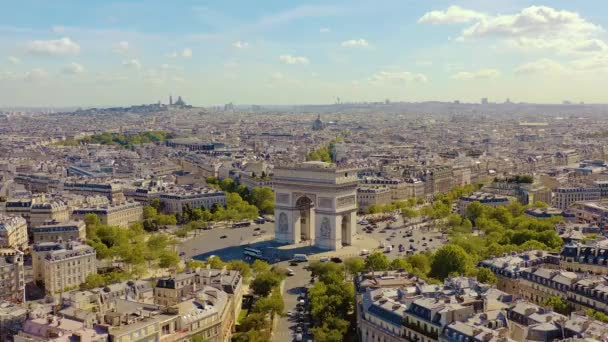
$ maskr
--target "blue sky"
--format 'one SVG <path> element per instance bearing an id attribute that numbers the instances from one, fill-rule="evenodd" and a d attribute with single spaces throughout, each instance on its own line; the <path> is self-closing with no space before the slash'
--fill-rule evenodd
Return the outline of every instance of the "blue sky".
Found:
<path id="1" fill-rule="evenodd" d="M 0 106 L 67 106 L 122 105 L 167 101 L 168 94 L 181 95 L 196 106 L 227 103 L 271 104 L 332 103 L 338 96 L 344 101 L 376 101 L 385 99 L 410 101 L 443 100 L 479 101 L 482 96 L 496 101 L 560 102 L 564 100 L 607 103 L 604 80 L 608 73 L 607 3 L 603 1 L 528 1 L 524 0 L 414 1 L 410 0 L 318 1 L 102 1 L 22 0 L 5 4 L 0 16 Z"/>

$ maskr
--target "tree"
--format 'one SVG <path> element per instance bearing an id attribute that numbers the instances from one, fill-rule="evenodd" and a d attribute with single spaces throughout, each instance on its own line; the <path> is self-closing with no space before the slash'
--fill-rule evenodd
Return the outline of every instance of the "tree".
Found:
<path id="1" fill-rule="evenodd" d="M 265 312 L 250 312 L 243 320 L 238 328 L 243 331 L 256 330 L 262 330 L 267 329 L 268 325 L 268 321 L 267 321 Z"/>
<path id="2" fill-rule="evenodd" d="M 561 314 L 566 315 L 570 315 L 570 307 L 567 301 L 561 297 L 557 296 L 551 296 L 547 298 L 546 298 L 543 303 L 544 305 L 550 307 L 554 311 Z"/>
<path id="3" fill-rule="evenodd" d="M 271 317 L 277 314 L 282 314 L 284 309 L 284 303 L 281 295 L 279 291 L 273 291 L 270 296 L 261 298 L 256 301 L 252 308 L 252 312 L 257 313 L 261 313 L 270 314 Z"/>
<path id="4" fill-rule="evenodd" d="M 533 207 L 538 208 L 547 208 L 549 207 L 547 203 L 540 201 L 535 201 L 533 205 Z"/>
<path id="5" fill-rule="evenodd" d="M 395 258 L 391 263 L 390 268 L 394 270 L 405 270 L 409 272 L 413 271 L 412 270 L 412 265 L 408 263 L 405 259 L 399 258 Z"/>
<path id="6" fill-rule="evenodd" d="M 159 267 L 164 268 L 170 268 L 174 267 L 178 265 L 180 261 L 179 257 L 176 253 L 168 251 L 164 251 L 160 254 L 159 259 Z"/>
<path id="7" fill-rule="evenodd" d="M 155 198 L 150 201 L 150 206 L 154 208 L 157 212 L 160 212 L 162 209 L 162 203 L 159 198 Z"/>
<path id="8" fill-rule="evenodd" d="M 96 274 L 89 274 L 86 278 L 85 282 L 80 285 L 81 289 L 91 289 L 99 287 L 103 285 L 105 285 L 105 280 L 103 276 L 95 273 Z"/>
<path id="9" fill-rule="evenodd" d="M 269 214 L 273 213 L 274 209 L 274 194 L 271 188 L 265 187 L 260 187 L 258 188 L 254 188 L 251 194 L 251 198 L 252 204 L 254 204 L 261 212 L 265 214 Z"/>
<path id="10" fill-rule="evenodd" d="M 347 271 L 353 276 L 354 276 L 365 269 L 365 263 L 363 259 L 358 257 L 354 257 L 345 260 L 344 265 Z"/>
<path id="11" fill-rule="evenodd" d="M 270 266 L 267 262 L 257 259 L 253 262 L 252 267 L 253 271 L 257 274 L 260 273 L 270 271 Z"/>
<path id="12" fill-rule="evenodd" d="M 157 209 L 152 206 L 144 206 L 143 211 L 143 218 L 146 219 L 152 219 L 156 217 L 158 213 Z"/>
<path id="13" fill-rule="evenodd" d="M 216 256 L 212 256 L 207 259 L 206 262 L 209 267 L 213 269 L 221 269 L 227 264 L 223 261 L 222 261 L 220 257 Z"/>
<path id="14" fill-rule="evenodd" d="M 247 283 L 249 279 L 251 276 L 251 268 L 249 264 L 243 261 L 239 260 L 233 260 L 228 262 L 228 269 L 238 271 L 241 275 L 243 279 L 243 282 Z"/>
<path id="15" fill-rule="evenodd" d="M 465 217 L 474 223 L 476 223 L 476 220 L 483 215 L 484 211 L 484 207 L 480 202 L 476 201 L 474 201 L 467 205 L 465 212 Z"/>
<path id="16" fill-rule="evenodd" d="M 274 287 L 278 286 L 281 280 L 279 276 L 269 271 L 258 273 L 255 279 L 251 282 L 250 286 L 254 294 L 261 297 L 265 297 L 268 296 Z"/>
<path id="17" fill-rule="evenodd" d="M 494 284 L 497 282 L 497 278 L 493 272 L 489 269 L 483 267 L 478 269 L 477 276 L 477 281 L 488 284 Z"/>
<path id="18" fill-rule="evenodd" d="M 186 261 L 186 268 L 191 269 L 203 268 L 205 267 L 205 263 L 201 261 L 193 259 Z"/>
<path id="19" fill-rule="evenodd" d="M 448 244 L 439 249 L 435 254 L 431 266 L 431 276 L 442 280 L 448 277 L 449 275 L 454 273 L 459 274 L 465 274 L 467 271 L 469 266 L 469 257 L 466 252 L 462 247 L 452 244 Z"/>
<path id="20" fill-rule="evenodd" d="M 388 258 L 384 253 L 376 252 L 369 255 L 365 261 L 365 268 L 370 271 L 380 271 L 389 270 L 390 262 Z"/>
<path id="21" fill-rule="evenodd" d="M 428 274 L 431 268 L 431 261 L 430 257 L 426 254 L 422 253 L 419 253 L 408 256 L 405 260 L 412 266 L 412 272 L 418 275 L 424 275 Z"/>

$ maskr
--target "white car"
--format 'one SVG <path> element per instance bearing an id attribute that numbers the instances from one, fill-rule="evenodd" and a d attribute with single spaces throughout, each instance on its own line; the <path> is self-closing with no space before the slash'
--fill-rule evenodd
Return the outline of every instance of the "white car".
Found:
<path id="1" fill-rule="evenodd" d="M 326 263 L 324 262 L 329 262 L 330 260 L 330 258 L 328 257 L 322 257 L 318 260 L 321 262 Z"/>
<path id="2" fill-rule="evenodd" d="M 295 275 L 295 272 L 291 269 L 288 268 L 287 270 L 288 274 L 288 276 L 292 276 Z"/>
<path id="3" fill-rule="evenodd" d="M 369 255 L 369 251 L 366 249 L 364 249 L 360 251 L 360 256 L 364 256 Z"/>

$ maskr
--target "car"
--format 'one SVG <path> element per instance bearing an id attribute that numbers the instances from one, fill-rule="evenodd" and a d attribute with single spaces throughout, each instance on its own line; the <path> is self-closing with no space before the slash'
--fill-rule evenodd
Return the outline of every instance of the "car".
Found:
<path id="1" fill-rule="evenodd" d="M 373 233 L 372 232 L 371 230 L 366 230 L 365 232 L 369 234 Z"/>
<path id="2" fill-rule="evenodd" d="M 255 229 L 254 227 L 254 231 L 260 231 L 261 228 L 260 227 L 256 227 Z"/>
<path id="3" fill-rule="evenodd" d="M 409 239 L 409 242 L 415 242 L 415 240 L 413 239 Z"/>
<path id="4" fill-rule="evenodd" d="M 221 237 L 220 235 L 220 239 L 224 239 L 228 237 L 226 235 L 222 235 Z"/>
<path id="5" fill-rule="evenodd" d="M 428 244 L 426 242 L 421 245 L 424 247 L 426 247 Z"/>
<path id="6" fill-rule="evenodd" d="M 253 234 L 253 236 L 259 236 L 262 234 L 258 231 L 254 231 Z"/>
<path id="7" fill-rule="evenodd" d="M 292 266 L 297 266 L 300 264 L 296 261 L 290 261 L 289 265 Z"/>
<path id="8" fill-rule="evenodd" d="M 389 237 L 385 239 L 388 241 L 392 241 L 392 237 Z"/>
<path id="9" fill-rule="evenodd" d="M 296 333 L 295 338 L 296 341 L 299 342 L 303 341 L 303 338 L 302 333 Z"/>
<path id="10" fill-rule="evenodd" d="M 434 240 L 431 238 L 429 238 L 429 242 L 432 242 Z"/>
<path id="11" fill-rule="evenodd" d="M 369 254 L 369 250 L 365 249 L 364 249 L 360 251 L 360 256 L 370 255 Z"/>
<path id="12" fill-rule="evenodd" d="M 185 252 L 181 252 L 180 251 L 179 256 L 184 256 L 187 254 Z"/>
<path id="13" fill-rule="evenodd" d="M 342 263 L 342 259 L 338 257 L 332 257 L 330 260 L 335 263 Z"/>
<path id="14" fill-rule="evenodd" d="M 295 274 L 295 272 L 291 269 L 288 268 L 287 271 L 288 276 L 294 276 Z"/>
<path id="15" fill-rule="evenodd" d="M 425 238 L 423 235 L 422 240 L 426 240 L 426 236 Z"/>
<path id="16" fill-rule="evenodd" d="M 318 260 L 323 263 L 325 262 L 329 262 L 330 260 L 330 258 L 328 257 L 322 257 Z"/>

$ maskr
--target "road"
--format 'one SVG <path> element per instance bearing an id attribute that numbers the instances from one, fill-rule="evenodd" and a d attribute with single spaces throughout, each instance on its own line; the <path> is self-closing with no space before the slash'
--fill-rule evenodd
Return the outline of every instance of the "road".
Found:
<path id="1" fill-rule="evenodd" d="M 434 250 L 440 247 L 446 243 L 441 237 L 441 233 L 430 231 L 421 223 L 410 225 L 404 228 L 386 229 L 388 223 L 380 222 L 375 230 L 371 233 L 366 233 L 361 225 L 357 225 L 357 230 L 358 234 L 370 236 L 379 241 L 387 244 L 394 245 L 393 249 L 390 253 L 386 253 L 388 257 L 392 259 L 406 255 L 406 253 L 400 253 L 398 247 L 401 243 L 408 250 L 410 245 L 417 249 L 416 253 L 421 252 L 427 249 Z M 403 222 L 401 218 L 398 221 L 390 224 L 391 227 L 403 227 Z M 409 237 L 404 235 L 411 230 L 413 236 Z"/>
<path id="2" fill-rule="evenodd" d="M 297 301 L 297 297 L 310 282 L 311 273 L 303 268 L 303 267 L 309 263 L 302 263 L 297 266 L 290 266 L 288 261 L 287 261 L 276 264 L 282 267 L 289 268 L 295 271 L 295 275 L 286 278 L 283 289 L 283 298 L 285 306 L 285 312 L 296 312 Z M 283 342 L 295 340 L 295 330 L 298 325 L 297 319 L 287 316 L 280 317 L 273 336 L 273 341 L 278 342 Z"/>
<path id="3" fill-rule="evenodd" d="M 186 260 L 197 256 L 197 259 L 203 259 L 211 254 L 219 256 L 223 260 L 242 259 L 242 245 L 251 244 L 274 239 L 274 223 L 266 223 L 259 225 L 253 224 L 249 227 L 237 228 L 215 228 L 211 230 L 201 230 L 199 235 L 184 241 L 179 244 L 177 248 L 182 258 Z M 259 236 L 253 235 L 257 228 L 261 231 L 267 231 Z M 225 238 L 220 237 L 225 236 Z"/>

